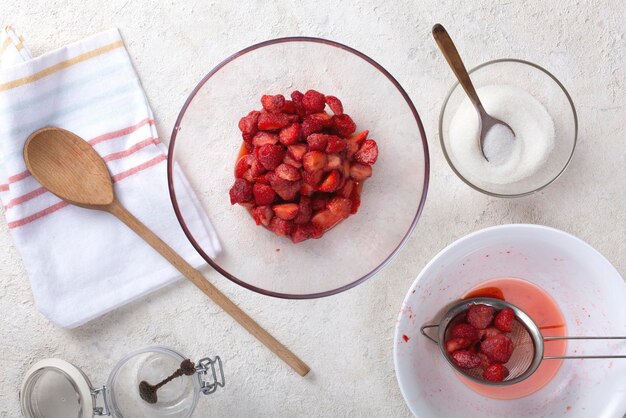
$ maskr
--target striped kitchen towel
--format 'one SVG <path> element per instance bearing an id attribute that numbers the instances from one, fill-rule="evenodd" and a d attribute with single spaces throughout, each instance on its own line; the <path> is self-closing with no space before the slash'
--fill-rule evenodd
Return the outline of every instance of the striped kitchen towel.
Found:
<path id="1" fill-rule="evenodd" d="M 39 310 L 55 324 L 69 328 L 78 326 L 139 297 L 173 282 L 180 277 L 179 273 L 122 223 L 109 214 L 68 205 L 41 187 L 26 169 L 22 154 L 25 140 L 32 132 L 47 126 L 58 126 L 74 132 L 89 142 L 104 159 L 113 177 L 115 190 L 120 201 L 143 222 L 197 268 L 203 261 L 186 239 L 178 224 L 168 196 L 165 147 L 158 138 L 152 113 L 136 73 L 117 29 L 109 30 L 33 59 L 21 36 L 12 27 L 5 27 L 0 34 L 0 196 L 9 229 L 29 275 L 35 302 Z M 184 183 L 180 205 L 191 213 L 191 230 L 204 232 L 200 244 L 214 257 L 221 249 L 212 227 L 181 172 L 177 171 L 175 181 Z"/>

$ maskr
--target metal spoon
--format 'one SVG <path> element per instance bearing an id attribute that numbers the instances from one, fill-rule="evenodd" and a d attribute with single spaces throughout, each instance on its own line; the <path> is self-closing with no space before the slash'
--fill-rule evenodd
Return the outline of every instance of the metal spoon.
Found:
<path id="1" fill-rule="evenodd" d="M 140 382 L 139 389 L 140 397 L 147 402 L 153 404 L 158 402 L 157 390 L 174 379 L 184 375 L 189 376 L 194 375 L 196 372 L 195 364 L 189 359 L 184 359 L 181 363 L 179 368 L 175 372 L 165 379 L 155 385 L 152 385 L 146 381 Z"/>
<path id="2" fill-rule="evenodd" d="M 443 55 L 453 71 L 458 80 L 460 85 L 462 86 L 479 115 L 479 145 L 484 158 L 489 161 L 485 153 L 484 144 L 485 137 L 488 131 L 496 125 L 501 125 L 510 131 L 514 140 L 515 134 L 511 127 L 504 122 L 489 115 L 485 110 L 478 96 L 467 71 L 453 42 L 446 30 L 441 24 L 435 24 L 432 29 L 432 33 Z"/>
<path id="3" fill-rule="evenodd" d="M 304 377 L 310 370 L 308 366 L 264 329 L 227 297 L 208 281 L 195 269 L 155 234 L 124 208 L 115 195 L 110 174 L 104 161 L 99 155 L 86 141 L 69 131 L 59 128 L 44 128 L 32 134 L 27 140 L 24 147 L 24 157 L 27 168 L 34 178 L 48 190 L 66 202 L 85 208 L 109 212 L 123 222 L 157 251 L 194 284 L 241 325 L 299 374 Z"/>

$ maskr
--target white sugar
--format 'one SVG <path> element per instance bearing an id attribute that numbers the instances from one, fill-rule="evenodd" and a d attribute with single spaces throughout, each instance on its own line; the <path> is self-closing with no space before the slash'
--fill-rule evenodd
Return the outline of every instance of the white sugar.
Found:
<path id="1" fill-rule="evenodd" d="M 517 182 L 531 176 L 545 164 L 554 146 L 555 132 L 553 120 L 543 105 L 526 91 L 517 87 L 505 85 L 493 85 L 479 88 L 477 92 L 486 110 L 490 115 L 507 123 L 515 133 L 514 139 L 507 127 L 496 125 L 486 133 L 484 144 L 485 154 L 489 161 L 484 158 L 479 146 L 478 115 L 467 97 L 459 107 L 451 121 L 449 131 L 450 152 L 453 158 L 458 161 L 459 171 L 466 177 L 474 177 L 484 182 L 496 184 L 505 184 Z"/>

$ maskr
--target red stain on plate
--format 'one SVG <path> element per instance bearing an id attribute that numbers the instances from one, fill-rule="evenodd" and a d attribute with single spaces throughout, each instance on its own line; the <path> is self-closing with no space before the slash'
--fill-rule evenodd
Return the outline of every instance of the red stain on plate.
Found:
<path id="1" fill-rule="evenodd" d="M 408 342 L 410 339 L 411 338 L 406 335 L 404 334 L 403 333 L 402 337 L 404 341 L 404 342 Z"/>

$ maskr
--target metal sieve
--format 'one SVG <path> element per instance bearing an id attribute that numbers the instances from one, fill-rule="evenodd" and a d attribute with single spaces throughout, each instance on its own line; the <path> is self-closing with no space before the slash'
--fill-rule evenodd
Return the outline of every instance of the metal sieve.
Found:
<path id="1" fill-rule="evenodd" d="M 488 385 L 503 386 L 514 384 L 524 380 L 534 373 L 543 360 L 570 359 L 626 358 L 626 355 L 572 356 L 544 356 L 544 343 L 557 340 L 583 340 L 626 339 L 625 337 L 544 337 L 536 323 L 521 309 L 503 300 L 491 298 L 472 298 L 455 303 L 444 315 L 439 324 L 431 324 L 423 325 L 420 329 L 421 333 L 439 346 L 441 352 L 451 367 L 464 376 L 479 383 Z M 481 304 L 493 307 L 498 310 L 508 307 L 514 311 L 516 318 L 512 331 L 508 335 L 515 346 L 510 359 L 505 365 L 509 371 L 509 376 L 500 382 L 485 381 L 482 376 L 483 369 L 479 367 L 468 369 L 459 368 L 452 360 L 451 356 L 445 349 L 445 343 L 448 339 L 451 327 L 465 319 L 465 314 L 470 305 Z M 437 339 L 432 338 L 425 331 L 430 328 L 438 328 Z"/>

